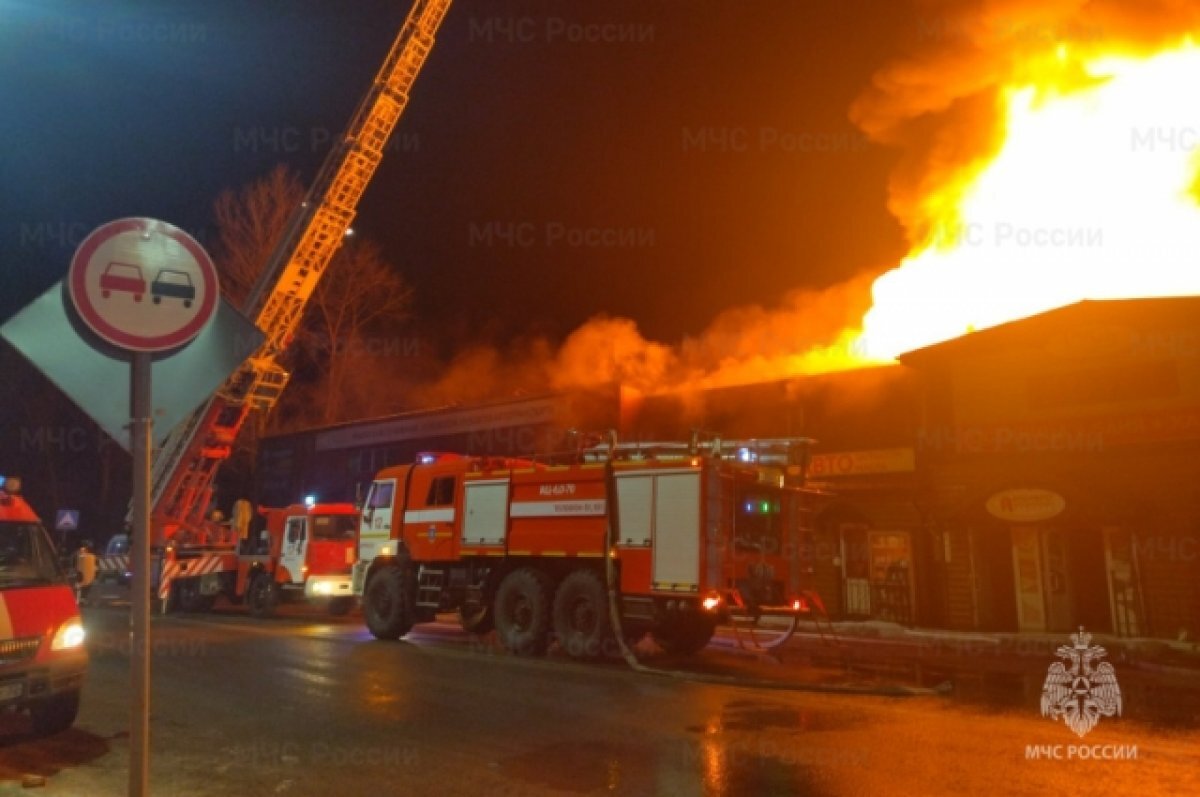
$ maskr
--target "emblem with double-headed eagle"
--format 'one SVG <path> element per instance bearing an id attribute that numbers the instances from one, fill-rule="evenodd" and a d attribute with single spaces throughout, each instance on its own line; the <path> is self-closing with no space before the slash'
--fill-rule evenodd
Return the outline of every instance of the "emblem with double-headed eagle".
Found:
<path id="1" fill-rule="evenodd" d="M 1060 645 L 1056 653 L 1063 661 L 1055 662 L 1049 667 L 1041 698 L 1041 714 L 1056 720 L 1060 718 L 1081 738 L 1098 724 L 1101 716 L 1120 716 L 1122 708 L 1122 700 L 1114 669 L 1110 663 L 1098 661 L 1108 654 L 1103 647 L 1091 644 L 1091 637 L 1081 625 L 1079 632 L 1071 635 L 1073 646 Z"/>

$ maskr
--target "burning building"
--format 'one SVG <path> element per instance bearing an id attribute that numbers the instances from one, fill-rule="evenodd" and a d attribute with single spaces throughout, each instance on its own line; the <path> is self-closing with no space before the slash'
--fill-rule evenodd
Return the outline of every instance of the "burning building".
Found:
<path id="1" fill-rule="evenodd" d="M 707 391 L 639 396 L 629 390 L 533 398 L 369 420 L 264 440 L 259 469 L 266 499 L 281 504 L 309 492 L 347 499 L 382 466 L 411 459 L 422 450 L 539 455 L 565 447 L 570 427 L 600 429 L 616 425 L 623 440 L 686 439 L 695 428 L 717 432 L 727 439 L 796 436 L 814 439 L 808 475 L 833 494 L 798 553 L 808 580 L 837 618 L 884 619 L 910 625 L 991 631 L 1067 631 L 1080 625 L 1120 635 L 1196 639 L 1200 621 L 1200 297 L 1081 302 L 903 354 L 898 365 L 831 373 Z"/>
<path id="2" fill-rule="evenodd" d="M 679 439 L 696 427 L 731 437 L 808 436 L 816 440 L 809 472 L 835 493 L 802 552 L 809 577 L 836 615 L 963 629 L 1058 632 L 1081 624 L 1116 634 L 1195 639 L 1200 626 L 1200 353 L 1200 272 L 1194 261 L 1200 246 L 1200 111 L 1185 99 L 1200 80 L 1200 5 L 1170 1 L 1142 6 L 1116 0 L 1082 2 L 919 2 L 919 36 L 908 56 L 881 68 L 850 114 L 871 140 L 900 149 L 888 202 L 907 239 L 907 252 L 890 271 L 787 296 L 776 308 L 732 308 L 697 336 L 673 346 L 644 339 L 630 319 L 593 318 L 562 344 L 509 360 L 488 355 L 496 373 L 517 373 L 561 397 L 615 383 L 606 412 L 626 439 Z M 365 481 L 372 465 L 425 447 L 474 451 L 469 438 L 422 433 L 403 418 L 313 432 L 312 462 Z M 291 462 L 294 488 L 307 466 L 275 440 L 266 442 L 262 467 L 269 475 L 273 456 Z M 479 359 L 466 358 L 454 373 L 478 386 Z M 399 438 L 350 438 L 390 424 L 406 429 Z"/>

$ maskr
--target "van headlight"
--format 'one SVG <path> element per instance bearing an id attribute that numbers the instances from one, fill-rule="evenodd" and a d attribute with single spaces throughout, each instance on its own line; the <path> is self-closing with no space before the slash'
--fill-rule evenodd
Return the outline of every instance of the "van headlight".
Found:
<path id="1" fill-rule="evenodd" d="M 85 630 L 79 620 L 70 620 L 60 626 L 52 641 L 51 650 L 64 650 L 76 648 L 83 644 L 85 637 Z"/>

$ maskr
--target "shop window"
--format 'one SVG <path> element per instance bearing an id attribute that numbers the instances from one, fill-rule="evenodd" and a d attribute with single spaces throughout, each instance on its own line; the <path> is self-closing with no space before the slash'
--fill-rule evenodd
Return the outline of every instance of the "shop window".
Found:
<path id="1" fill-rule="evenodd" d="M 877 618 L 902 623 L 912 623 L 912 602 L 913 584 L 911 570 L 912 553 L 911 536 L 907 532 L 871 531 L 868 536 L 872 614 Z"/>

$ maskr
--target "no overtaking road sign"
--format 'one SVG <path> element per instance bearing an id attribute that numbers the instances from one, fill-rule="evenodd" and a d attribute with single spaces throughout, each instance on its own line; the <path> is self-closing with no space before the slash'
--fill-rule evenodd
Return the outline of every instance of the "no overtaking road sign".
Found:
<path id="1" fill-rule="evenodd" d="M 215 312 L 219 295 L 216 270 L 207 253 L 190 235 L 169 223 L 147 218 L 126 218 L 107 223 L 90 233 L 75 252 L 68 276 L 68 291 L 79 316 L 92 331 L 110 343 L 128 351 L 155 352 L 177 348 L 196 337 Z"/>

